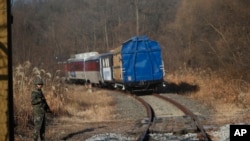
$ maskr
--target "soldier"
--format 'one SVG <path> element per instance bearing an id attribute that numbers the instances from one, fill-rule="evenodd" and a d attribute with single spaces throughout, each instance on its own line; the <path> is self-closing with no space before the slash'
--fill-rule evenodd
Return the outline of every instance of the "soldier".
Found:
<path id="1" fill-rule="evenodd" d="M 42 79 L 36 79 L 34 82 L 35 86 L 35 90 L 32 91 L 31 98 L 31 103 L 33 108 L 34 120 L 34 131 L 33 135 L 34 141 L 37 141 L 40 136 L 40 140 L 43 141 L 45 140 L 45 113 L 47 112 L 51 112 L 51 111 L 47 103 L 42 91 L 43 83 Z"/>

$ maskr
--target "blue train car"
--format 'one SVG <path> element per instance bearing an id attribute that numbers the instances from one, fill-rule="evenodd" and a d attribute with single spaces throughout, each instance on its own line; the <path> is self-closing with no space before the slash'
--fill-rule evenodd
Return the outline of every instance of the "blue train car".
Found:
<path id="1" fill-rule="evenodd" d="M 163 83 L 164 75 L 165 75 L 164 70 L 164 66 L 161 53 L 161 49 L 159 43 L 155 41 L 151 40 L 145 36 L 136 36 L 121 44 L 123 45 L 114 50 L 113 63 L 113 75 L 115 82 L 115 86 L 120 86 L 124 89 L 134 90 L 153 89 L 158 85 Z"/>

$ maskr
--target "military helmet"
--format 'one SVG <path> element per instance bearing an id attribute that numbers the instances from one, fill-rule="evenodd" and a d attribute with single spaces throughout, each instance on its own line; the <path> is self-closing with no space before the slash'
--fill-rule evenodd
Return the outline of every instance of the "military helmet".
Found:
<path id="1" fill-rule="evenodd" d="M 36 85 L 43 85 L 43 83 L 42 79 L 39 78 L 35 80 L 34 83 Z"/>

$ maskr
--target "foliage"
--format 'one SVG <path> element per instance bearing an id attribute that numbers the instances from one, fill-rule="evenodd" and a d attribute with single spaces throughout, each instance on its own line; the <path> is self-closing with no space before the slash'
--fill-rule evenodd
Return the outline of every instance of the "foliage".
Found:
<path id="1" fill-rule="evenodd" d="M 34 1 L 18 0 L 13 3 L 12 9 L 14 18 L 13 29 L 13 62 L 15 65 L 28 60 L 40 68 L 44 68 L 52 72 L 58 69 L 56 64 L 61 61 L 65 61 L 71 54 L 90 51 L 107 52 L 121 45 L 124 41 L 137 34 L 143 34 L 148 36 L 152 39 L 159 41 L 162 47 L 165 65 L 168 71 L 176 70 L 184 63 L 193 68 L 210 68 L 215 71 L 225 73 L 233 79 L 242 79 L 249 82 L 250 80 L 248 73 L 250 68 L 249 61 L 250 51 L 248 46 L 250 42 L 249 34 L 250 30 L 249 24 L 250 20 L 249 15 L 250 11 L 249 6 L 250 2 L 246 0 L 237 1 L 233 0 L 216 1 L 218 0 L 200 1 L 194 0 L 190 1 L 180 0 L 171 0 L 173 1 L 160 0 L 156 1 L 146 0 L 135 1 L 131 0 L 114 1 L 108 0 L 76 0 L 72 1 L 64 0 L 38 0 Z"/>
<path id="2" fill-rule="evenodd" d="M 54 115 L 57 115 L 58 113 L 63 111 L 63 105 L 65 101 L 65 97 L 64 95 L 66 90 L 62 81 L 57 72 L 53 75 L 51 73 L 47 72 L 43 69 L 38 69 L 40 68 L 34 67 L 32 69 L 32 64 L 28 61 L 26 61 L 26 62 L 15 67 L 14 68 L 13 72 L 13 76 L 14 108 L 14 116 L 15 124 L 21 127 L 26 126 L 30 123 L 31 123 L 32 117 L 31 93 L 34 88 L 35 88 L 34 83 L 34 79 L 38 77 L 42 78 L 45 83 L 43 90 L 48 103 L 51 109 L 54 113 Z"/>
<path id="3" fill-rule="evenodd" d="M 182 52 L 180 57 L 171 64 L 172 65 L 177 62 L 179 66 L 184 63 L 193 68 L 210 68 L 214 71 L 221 72 L 221 74 L 225 74 L 225 77 L 229 77 L 233 79 L 242 79 L 249 82 L 250 80 L 249 76 L 247 73 L 250 67 L 249 64 L 249 56 L 250 51 L 248 45 L 250 43 L 249 36 L 250 27 L 249 24 L 250 20 L 249 15 L 249 1 L 244 0 L 240 1 L 227 0 L 223 1 L 212 0 L 204 2 L 205 1 L 196 1 L 183 1 L 177 13 L 175 22 L 167 30 L 171 29 L 173 32 L 172 39 L 176 38 L 180 42 L 175 42 L 180 48 L 169 50 L 175 54 Z"/>
<path id="4" fill-rule="evenodd" d="M 57 62 L 64 62 L 71 54 L 91 51 L 106 52 L 119 46 L 126 40 L 137 34 L 143 34 L 161 43 L 165 67 L 168 72 L 167 77 L 173 76 L 179 80 L 186 82 L 192 81 L 201 87 L 200 91 L 195 95 L 198 99 L 206 96 L 212 100 L 220 99 L 228 102 L 243 103 L 243 105 L 249 103 L 249 89 L 250 75 L 248 74 L 250 69 L 250 48 L 248 47 L 250 43 L 250 13 L 250 0 L 243 0 L 239 1 L 231 0 L 225 0 L 221 1 L 215 0 L 204 1 L 192 0 L 157 0 L 157 2 L 150 0 L 141 0 L 136 2 L 132 0 L 76 0 L 72 1 L 66 0 L 19 0 L 12 3 L 12 10 L 14 21 L 12 27 L 13 57 L 14 73 L 13 77 L 14 87 L 14 96 L 15 120 L 16 124 L 21 124 L 26 125 L 31 117 L 31 108 L 29 104 L 30 97 L 29 96 L 33 86 L 32 82 L 34 78 L 38 76 L 43 78 L 46 82 L 44 89 L 46 95 L 54 111 L 59 111 L 63 110 L 62 106 L 66 100 L 64 94 L 66 90 L 61 81 L 59 69 L 62 69 Z M 47 73 L 49 72 L 55 72 L 55 74 Z M 24 62 L 29 59 L 31 62 Z"/>
<path id="5" fill-rule="evenodd" d="M 250 83 L 247 82 L 241 79 L 236 79 L 224 78 L 220 77 L 220 74 L 215 72 L 210 69 L 205 70 L 200 68 L 194 69 L 190 68 L 185 65 L 184 66 L 180 68 L 176 71 L 172 73 L 170 72 L 166 77 L 166 81 L 181 85 L 184 82 L 190 85 L 188 86 L 198 86 L 200 90 L 190 93 L 186 92 L 189 96 L 193 98 L 203 102 L 204 104 L 209 105 L 214 108 L 215 108 L 219 105 L 224 103 L 229 104 L 236 105 L 241 108 L 249 108 L 250 106 Z"/>
<path id="6" fill-rule="evenodd" d="M 42 78 L 45 83 L 43 90 L 46 100 L 52 112 L 52 117 L 61 117 L 65 116 L 72 119 L 72 116 L 82 117 L 81 121 L 96 121 L 109 120 L 110 116 L 113 111 L 113 107 L 114 105 L 112 97 L 105 92 L 101 91 L 89 94 L 81 84 L 77 86 L 73 84 L 69 86 L 65 83 L 64 78 L 59 76 L 61 74 L 57 70 L 54 75 L 44 70 L 34 66 L 28 61 L 24 62 L 24 63 L 14 67 L 13 74 L 14 103 L 14 120 L 16 127 L 16 132 L 26 132 L 27 129 L 32 128 L 33 120 L 31 100 L 31 93 L 34 88 L 34 79 L 38 77 Z"/>

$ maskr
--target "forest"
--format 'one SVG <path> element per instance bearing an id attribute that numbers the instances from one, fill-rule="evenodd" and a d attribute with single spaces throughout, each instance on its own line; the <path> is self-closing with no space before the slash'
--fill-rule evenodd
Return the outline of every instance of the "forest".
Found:
<path id="1" fill-rule="evenodd" d="M 30 61 L 32 65 L 48 70 L 51 72 L 56 71 L 58 62 L 63 62 L 73 54 L 92 51 L 97 51 L 101 53 L 107 52 L 119 46 L 125 41 L 136 35 L 146 35 L 151 39 L 159 42 L 162 48 L 162 53 L 166 71 L 173 72 L 178 69 L 183 68 L 210 70 L 220 73 L 222 77 L 233 79 L 240 79 L 250 83 L 250 75 L 248 74 L 250 69 L 250 0 L 244 0 L 237 1 L 233 0 L 209 0 L 205 1 L 193 0 L 93 0 L 13 0 L 12 7 L 13 22 L 12 26 L 13 66 L 16 66 L 26 61 Z"/>

